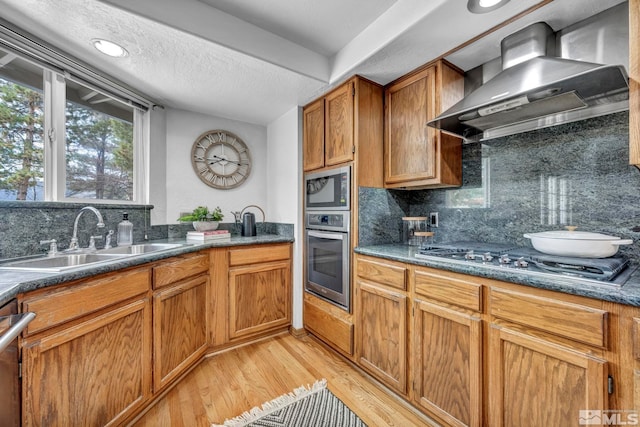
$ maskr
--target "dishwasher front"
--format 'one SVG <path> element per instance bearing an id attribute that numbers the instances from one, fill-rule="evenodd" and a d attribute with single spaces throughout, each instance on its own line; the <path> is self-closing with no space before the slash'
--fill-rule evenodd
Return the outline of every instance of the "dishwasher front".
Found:
<path id="1" fill-rule="evenodd" d="M 20 376 L 18 336 L 30 321 L 35 317 L 35 313 L 27 313 L 17 314 L 17 302 L 14 300 L 0 308 L 0 383 L 3 387 L 2 393 L 0 393 L 0 418 L 3 426 L 12 427 L 19 427 L 21 423 Z"/>

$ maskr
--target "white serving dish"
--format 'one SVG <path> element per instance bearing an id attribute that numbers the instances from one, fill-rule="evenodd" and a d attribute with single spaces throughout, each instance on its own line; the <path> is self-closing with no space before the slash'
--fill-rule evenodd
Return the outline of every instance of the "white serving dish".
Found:
<path id="1" fill-rule="evenodd" d="M 548 231 L 536 233 L 528 233 L 524 234 L 524 238 L 529 238 L 534 248 L 539 251 L 548 254 L 560 256 L 587 258 L 605 258 L 615 255 L 618 251 L 620 245 L 625 245 L 632 244 L 634 240 L 626 239 L 621 239 L 617 237 L 598 233 L 578 231 L 568 231 L 558 230 L 556 231 Z"/>

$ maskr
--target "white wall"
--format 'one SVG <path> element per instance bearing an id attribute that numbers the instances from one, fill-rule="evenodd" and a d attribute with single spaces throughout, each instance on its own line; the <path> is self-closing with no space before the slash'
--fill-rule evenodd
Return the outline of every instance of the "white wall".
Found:
<path id="1" fill-rule="evenodd" d="M 166 224 L 167 210 L 167 193 L 164 185 L 167 180 L 166 170 L 164 166 L 166 165 L 166 152 L 167 148 L 166 139 L 166 111 L 159 107 L 150 111 L 149 142 L 148 157 L 148 163 L 144 166 L 149 168 L 149 182 L 146 183 L 148 199 L 147 202 L 155 207 L 151 210 L 151 225 Z"/>
<path id="2" fill-rule="evenodd" d="M 268 179 L 267 196 L 267 208 L 271 222 L 294 223 L 295 241 L 293 248 L 293 291 L 292 295 L 293 311 L 293 328 L 303 328 L 302 317 L 303 287 L 302 270 L 302 254 L 303 236 L 301 200 L 301 176 L 302 164 L 301 137 L 302 133 L 301 108 L 296 107 L 268 125 L 267 130 L 267 175 Z"/>
<path id="3" fill-rule="evenodd" d="M 189 212 L 199 205 L 205 205 L 212 209 L 219 205 L 225 215 L 222 222 L 233 222 L 234 218 L 230 211 L 238 211 L 251 204 L 256 204 L 265 210 L 266 220 L 270 221 L 274 220 L 267 206 L 267 127 L 176 109 L 167 108 L 166 113 L 166 216 L 164 223 L 176 223 L 181 212 Z M 193 143 L 204 132 L 219 129 L 227 130 L 239 136 L 249 148 L 252 159 L 252 167 L 250 176 L 243 184 L 236 188 L 228 190 L 222 190 L 209 187 L 201 181 L 193 170 L 190 156 Z M 261 221 L 260 213 L 256 211 L 256 220 Z"/>

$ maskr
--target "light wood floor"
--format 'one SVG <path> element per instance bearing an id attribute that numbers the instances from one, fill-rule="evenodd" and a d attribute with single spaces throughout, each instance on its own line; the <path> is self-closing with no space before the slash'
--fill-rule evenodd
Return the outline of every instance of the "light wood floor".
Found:
<path id="1" fill-rule="evenodd" d="M 136 422 L 135 427 L 178 427 L 182 426 L 197 427 L 210 426 L 212 422 L 219 423 L 303 385 L 311 384 L 318 379 L 326 378 L 330 390 L 371 427 L 382 426 L 432 426 L 425 417 L 419 416 L 396 398 L 390 396 L 374 385 L 370 379 L 341 358 L 310 337 L 295 338 L 287 333 L 270 339 L 211 356 L 203 361 L 140 419 Z"/>

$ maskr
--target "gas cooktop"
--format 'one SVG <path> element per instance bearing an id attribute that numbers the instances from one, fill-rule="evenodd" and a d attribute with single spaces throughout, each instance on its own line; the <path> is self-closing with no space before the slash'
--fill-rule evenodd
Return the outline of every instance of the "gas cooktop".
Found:
<path id="1" fill-rule="evenodd" d="M 566 257 L 544 254 L 531 248 L 505 244 L 461 241 L 444 244 L 428 244 L 421 247 L 415 257 L 425 259 L 444 259 L 457 264 L 472 264 L 479 267 L 516 270 L 524 274 L 551 276 L 560 276 L 566 278 L 573 278 L 601 284 L 603 283 L 621 286 L 637 268 L 631 265 L 628 259 L 623 256 L 617 256 L 606 258 L 588 258 Z"/>

